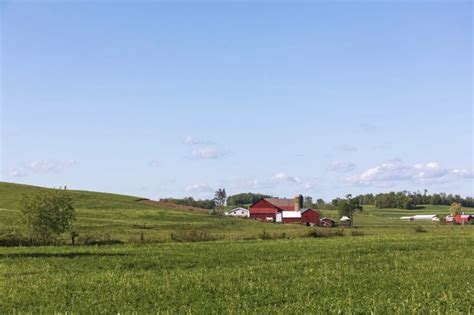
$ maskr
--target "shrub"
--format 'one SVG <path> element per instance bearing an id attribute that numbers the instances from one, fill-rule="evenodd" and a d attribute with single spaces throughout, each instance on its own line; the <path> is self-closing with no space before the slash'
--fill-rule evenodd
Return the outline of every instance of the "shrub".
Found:
<path id="1" fill-rule="evenodd" d="M 31 238 L 40 244 L 53 244 L 57 243 L 59 236 L 67 231 L 73 231 L 73 222 L 75 219 L 75 210 L 72 204 L 72 198 L 63 190 L 58 189 L 49 191 L 43 192 L 28 196 L 24 196 L 21 205 L 21 209 L 24 221 L 30 233 Z"/>
<path id="2" fill-rule="evenodd" d="M 415 232 L 418 233 L 424 233 L 428 231 L 424 228 L 425 227 L 420 226 L 416 226 L 415 228 Z"/>
<path id="3" fill-rule="evenodd" d="M 194 230 L 190 231 L 186 231 L 173 233 L 172 232 L 170 236 L 172 241 L 181 242 L 198 242 L 213 241 L 218 239 L 217 237 L 210 234 L 206 231 L 199 231 Z"/>
<path id="4" fill-rule="evenodd" d="M 351 232 L 351 236 L 364 236 L 365 234 L 364 232 L 356 230 L 352 230 Z"/>
<path id="5" fill-rule="evenodd" d="M 317 238 L 326 237 L 343 236 L 346 234 L 345 233 L 344 229 L 334 230 L 323 230 L 315 229 L 307 234 L 306 236 L 309 237 L 313 237 Z"/>
<path id="6" fill-rule="evenodd" d="M 263 230 L 263 232 L 258 235 L 258 238 L 262 240 L 266 240 L 281 239 L 287 239 L 288 237 L 288 235 L 284 232 L 271 234 Z"/>

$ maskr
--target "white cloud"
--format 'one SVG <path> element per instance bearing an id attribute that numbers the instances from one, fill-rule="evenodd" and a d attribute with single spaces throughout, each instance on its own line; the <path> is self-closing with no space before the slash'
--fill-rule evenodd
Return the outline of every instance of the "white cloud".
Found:
<path id="1" fill-rule="evenodd" d="M 216 148 L 212 147 L 205 147 L 201 148 L 198 148 L 193 150 L 191 154 L 193 158 L 198 159 L 217 159 L 221 157 L 222 153 L 217 150 Z"/>
<path id="2" fill-rule="evenodd" d="M 468 178 L 472 177 L 472 172 L 464 169 L 448 169 L 443 167 L 437 162 L 431 162 L 412 165 L 404 163 L 401 159 L 395 159 L 371 168 L 356 176 L 350 177 L 349 180 L 356 184 L 369 185 L 373 184 L 382 185 L 386 185 L 396 181 L 416 181 L 426 183 L 435 183 L 446 182 L 462 178 Z"/>
<path id="3" fill-rule="evenodd" d="M 474 178 L 474 173 L 471 171 L 464 169 L 452 169 L 450 173 L 457 177 L 462 178 L 470 179 Z"/>
<path id="4" fill-rule="evenodd" d="M 158 161 L 156 160 L 152 160 L 150 161 L 149 161 L 148 165 L 151 167 L 160 167 L 161 165 L 162 164 Z"/>
<path id="5" fill-rule="evenodd" d="M 272 180 L 276 182 L 282 182 L 299 183 L 297 184 L 301 183 L 301 181 L 298 177 L 290 176 L 283 172 L 278 172 L 272 176 Z"/>
<path id="6" fill-rule="evenodd" d="M 200 143 L 201 142 L 197 139 L 191 136 L 187 136 L 183 141 L 184 144 L 191 145 L 195 145 Z"/>
<path id="7" fill-rule="evenodd" d="M 75 160 L 69 160 L 65 161 L 55 160 L 36 160 L 27 164 L 27 168 L 35 172 L 40 173 L 55 173 L 70 167 L 77 165 L 79 163 Z"/>
<path id="8" fill-rule="evenodd" d="M 203 193 L 210 192 L 214 191 L 212 187 L 210 185 L 201 183 L 197 183 L 197 184 L 190 185 L 185 188 L 186 192 L 195 193 Z"/>
<path id="9" fill-rule="evenodd" d="M 376 131 L 377 127 L 373 124 L 369 123 L 361 123 L 359 126 L 363 131 L 368 132 L 372 132 Z"/>
<path id="10" fill-rule="evenodd" d="M 16 168 L 11 168 L 13 169 L 9 169 L 3 172 L 6 176 L 11 177 L 24 177 L 28 175 L 22 171 L 21 170 Z"/>
<path id="11" fill-rule="evenodd" d="M 347 161 L 334 161 L 329 165 L 328 169 L 331 171 L 344 173 L 349 172 L 355 169 L 357 167 L 356 166 L 353 162 Z"/>
<path id="12" fill-rule="evenodd" d="M 345 152 L 357 152 L 358 150 L 358 148 L 357 147 L 353 145 L 344 144 L 336 147 L 337 152 L 338 151 Z"/>

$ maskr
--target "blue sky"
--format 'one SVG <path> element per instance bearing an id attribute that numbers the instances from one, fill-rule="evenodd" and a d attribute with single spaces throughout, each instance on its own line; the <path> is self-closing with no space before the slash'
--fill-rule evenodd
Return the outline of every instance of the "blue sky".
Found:
<path id="1" fill-rule="evenodd" d="M 176 196 L 211 197 L 216 188 L 225 187 L 230 194 L 250 191 L 290 197 L 297 193 L 327 199 L 351 193 L 423 189 L 473 195 L 472 3 L 468 1 L 340 2 L 282 2 L 260 1 L 214 3 L 197 1 L 163 2 L 55 1 L 41 3 L 5 1 L 1 3 L 2 96 L 1 101 L 1 180 L 47 186 L 67 186 L 71 188 L 125 193 L 153 198 Z"/>

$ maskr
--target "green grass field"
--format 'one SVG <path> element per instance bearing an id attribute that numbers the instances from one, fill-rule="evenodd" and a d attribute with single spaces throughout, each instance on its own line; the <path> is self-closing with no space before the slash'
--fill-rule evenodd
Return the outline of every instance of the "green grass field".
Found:
<path id="1" fill-rule="evenodd" d="M 296 224 L 277 225 L 250 220 L 211 216 L 203 212 L 169 208 L 160 204 L 144 204 L 140 198 L 88 192 L 71 191 L 77 210 L 79 233 L 121 240 L 126 244 L 99 246 L 16 247 L 0 247 L 0 314 L 44 313 L 105 314 L 181 313 L 324 314 L 474 314 L 474 226 L 446 226 L 430 222 L 401 222 L 398 217 L 409 214 L 431 213 L 446 214 L 448 207 L 439 206 L 412 211 L 368 207 L 354 218 L 358 228 L 347 229 L 330 237 L 306 237 L 314 229 Z M 23 231 L 19 221 L 19 201 L 22 195 L 40 189 L 35 187 L 0 183 L 0 235 L 12 230 Z M 216 241 L 192 243 L 188 242 L 173 242 L 171 235 L 183 231 L 204 231 L 220 238 Z M 287 233 L 285 239 L 257 240 L 264 230 L 271 234 Z M 336 212 L 326 211 L 322 215 L 336 217 Z M 341 231 L 337 228 L 317 231 Z M 139 242 L 141 233 L 146 242 Z"/>

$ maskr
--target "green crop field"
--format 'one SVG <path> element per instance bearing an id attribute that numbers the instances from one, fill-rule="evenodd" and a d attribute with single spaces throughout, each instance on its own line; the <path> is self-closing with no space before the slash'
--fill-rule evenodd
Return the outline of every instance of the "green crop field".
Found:
<path id="1" fill-rule="evenodd" d="M 81 237 L 118 240 L 124 244 L 97 246 L 18 247 L 0 247 L 0 314 L 44 314 L 63 313 L 83 314 L 182 313 L 323 314 L 329 313 L 348 314 L 474 314 L 474 226 L 448 226 L 430 222 L 400 222 L 399 217 L 403 215 L 430 213 L 447 214 L 448 206 L 430 206 L 417 210 L 379 209 L 367 207 L 355 217 L 356 228 L 317 229 L 295 224 L 281 225 L 209 215 L 194 209 L 175 208 L 157 203 L 145 203 L 136 197 L 76 191 L 71 191 L 77 210 L 77 226 Z M 37 187 L 0 183 L 0 237 L 13 232 L 24 233 L 20 220 L 19 201 L 22 195 L 38 191 Z M 190 242 L 172 236 L 184 232 L 206 232 L 216 241 Z M 323 215 L 337 218 L 336 212 L 324 210 Z"/>

